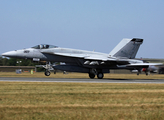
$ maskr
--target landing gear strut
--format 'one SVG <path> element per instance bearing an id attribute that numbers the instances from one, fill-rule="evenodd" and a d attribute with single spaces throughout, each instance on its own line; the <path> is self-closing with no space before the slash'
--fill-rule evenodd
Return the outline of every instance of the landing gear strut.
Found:
<path id="1" fill-rule="evenodd" d="M 141 69 L 136 69 L 138 70 L 137 75 L 141 74 Z"/>

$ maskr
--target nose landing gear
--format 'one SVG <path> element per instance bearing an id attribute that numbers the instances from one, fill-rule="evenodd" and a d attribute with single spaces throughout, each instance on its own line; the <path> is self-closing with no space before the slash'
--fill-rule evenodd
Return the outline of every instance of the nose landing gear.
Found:
<path id="1" fill-rule="evenodd" d="M 45 72 L 45 76 L 50 76 L 51 72 L 47 70 Z"/>

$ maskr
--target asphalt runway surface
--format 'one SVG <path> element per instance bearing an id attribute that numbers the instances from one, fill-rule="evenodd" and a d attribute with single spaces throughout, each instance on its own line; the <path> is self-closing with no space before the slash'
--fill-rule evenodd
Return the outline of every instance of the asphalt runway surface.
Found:
<path id="1" fill-rule="evenodd" d="M 65 82 L 70 83 L 68 82 L 73 83 L 145 83 L 152 84 L 150 83 L 154 84 L 152 83 L 159 84 L 164 84 L 164 79 L 157 80 L 155 79 L 152 80 L 146 79 L 147 80 L 143 79 L 145 80 L 129 79 L 87 79 L 71 78 L 25 78 L 9 77 L 2 77 L 1 76 L 0 81 L 17 82 Z"/>

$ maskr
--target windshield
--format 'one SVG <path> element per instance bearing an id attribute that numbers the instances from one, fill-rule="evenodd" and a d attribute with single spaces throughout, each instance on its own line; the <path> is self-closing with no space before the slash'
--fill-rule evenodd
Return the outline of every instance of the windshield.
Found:
<path id="1" fill-rule="evenodd" d="M 46 49 L 53 48 L 57 48 L 57 46 L 50 45 L 44 44 L 39 44 L 41 45 L 37 45 L 31 48 L 38 49 Z"/>

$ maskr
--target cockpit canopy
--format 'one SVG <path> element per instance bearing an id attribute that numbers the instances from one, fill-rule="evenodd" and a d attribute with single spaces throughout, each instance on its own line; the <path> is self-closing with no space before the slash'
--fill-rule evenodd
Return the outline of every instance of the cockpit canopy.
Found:
<path id="1" fill-rule="evenodd" d="M 38 49 L 44 49 L 57 48 L 57 46 L 50 45 L 44 44 L 39 44 L 41 45 L 37 45 L 31 48 Z"/>

